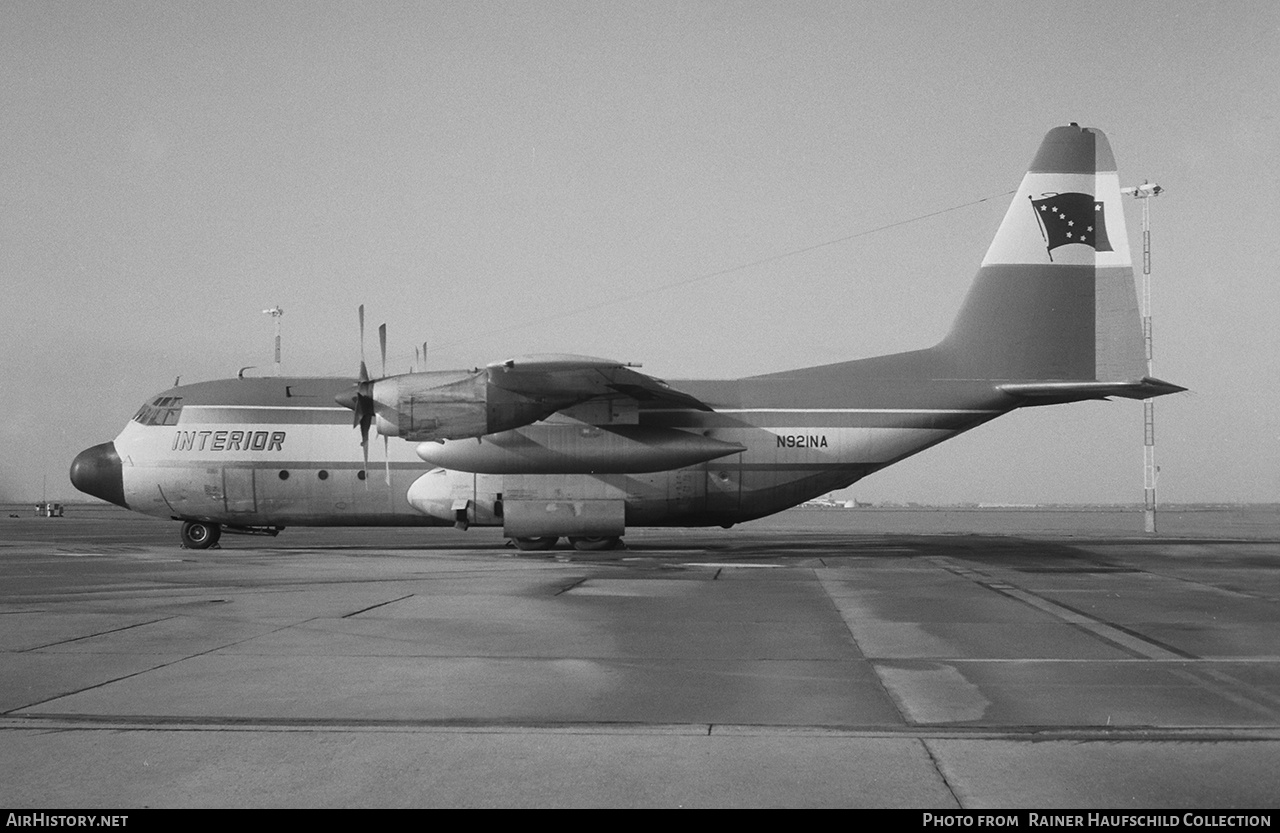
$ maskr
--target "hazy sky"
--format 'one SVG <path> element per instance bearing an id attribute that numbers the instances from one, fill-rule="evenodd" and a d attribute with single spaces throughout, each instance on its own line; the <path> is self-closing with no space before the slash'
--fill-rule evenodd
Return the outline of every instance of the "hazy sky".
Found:
<path id="1" fill-rule="evenodd" d="M 465 367 L 527 352 L 571 352 L 637 362 L 661 378 L 732 377 L 929 346 L 944 334 L 1006 208 L 1009 196 L 814 251 L 668 289 L 662 287 L 1015 189 L 1045 130 L 1073 121 L 1108 132 L 1125 182 L 1157 181 L 1168 190 L 1153 203 L 1156 375 L 1192 389 L 1157 401 L 1161 501 L 1280 501 L 1280 289 L 1275 211 L 1280 145 L 1280 5 L 1273 2 L 780 2 L 145 3 L 4 1 L 0 6 L 0 364 L 6 396 L 0 424 L 0 499 L 37 499 L 46 473 L 51 499 L 75 495 L 65 472 L 78 450 L 113 438 L 145 398 L 173 384 L 229 376 L 246 364 L 270 370 L 273 326 L 261 309 L 282 305 L 286 373 L 353 375 L 358 365 L 357 304 L 390 327 L 393 371 L 409 369 L 415 344 L 430 343 L 432 368 Z M 1123 401 L 1026 410 L 1003 418 L 855 485 L 858 499 L 916 501 L 1142 501 L 1142 406 Z M 1141 254 L 1140 209 L 1131 202 L 1127 216 L 1135 258 Z"/>

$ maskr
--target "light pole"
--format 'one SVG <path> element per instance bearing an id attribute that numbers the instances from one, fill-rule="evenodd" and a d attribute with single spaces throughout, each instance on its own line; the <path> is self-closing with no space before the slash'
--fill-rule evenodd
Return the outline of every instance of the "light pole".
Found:
<path id="1" fill-rule="evenodd" d="M 1139 186 L 1122 188 L 1120 193 L 1129 194 L 1142 201 L 1143 248 L 1142 321 L 1147 368 L 1146 375 L 1153 378 L 1153 362 L 1150 271 L 1151 267 L 1150 244 L 1150 199 L 1161 194 L 1164 189 L 1159 185 L 1145 181 Z M 1156 533 L 1156 498 L 1157 468 L 1155 462 L 1154 398 L 1144 399 L 1144 528 L 1147 533 Z"/>
<path id="2" fill-rule="evenodd" d="M 275 374 L 278 378 L 281 373 L 281 322 L 280 320 L 284 313 L 283 309 L 278 306 L 269 309 L 263 310 L 263 314 L 270 315 L 275 321 L 274 364 Z"/>

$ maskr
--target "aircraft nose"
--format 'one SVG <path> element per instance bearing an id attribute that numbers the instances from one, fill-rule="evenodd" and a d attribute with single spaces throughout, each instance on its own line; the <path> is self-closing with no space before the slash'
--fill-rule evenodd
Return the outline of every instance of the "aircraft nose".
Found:
<path id="1" fill-rule="evenodd" d="M 122 464 L 113 442 L 107 442 L 86 449 L 78 454 L 74 459 L 70 469 L 70 478 L 73 485 L 80 491 L 128 509 L 124 496 Z"/>

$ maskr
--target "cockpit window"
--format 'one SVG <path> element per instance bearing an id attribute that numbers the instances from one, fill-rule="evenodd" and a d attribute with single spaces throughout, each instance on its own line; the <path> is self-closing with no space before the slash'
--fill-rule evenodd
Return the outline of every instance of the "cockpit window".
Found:
<path id="1" fill-rule="evenodd" d="M 182 397 L 168 396 L 170 397 L 158 397 L 151 402 L 143 405 L 133 418 L 134 421 L 144 425 L 152 426 L 159 425 L 164 426 L 177 424 L 182 408 Z"/>

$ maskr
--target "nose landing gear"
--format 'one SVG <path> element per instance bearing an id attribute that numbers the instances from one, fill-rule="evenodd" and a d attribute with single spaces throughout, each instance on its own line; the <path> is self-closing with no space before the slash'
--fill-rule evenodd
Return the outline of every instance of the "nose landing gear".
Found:
<path id="1" fill-rule="evenodd" d="M 208 549 L 218 542 L 221 534 L 221 528 L 218 524 L 203 522 L 188 521 L 183 523 L 181 533 L 182 547 L 189 549 Z"/>

